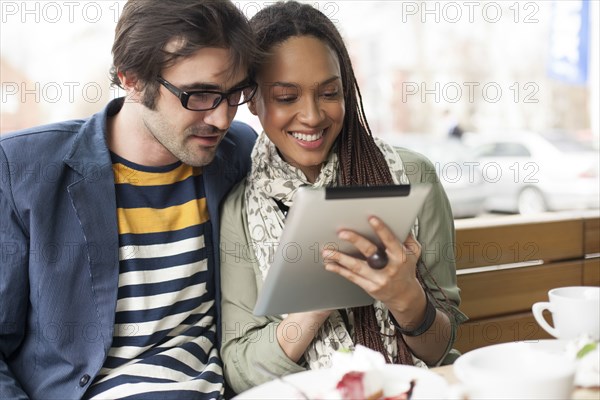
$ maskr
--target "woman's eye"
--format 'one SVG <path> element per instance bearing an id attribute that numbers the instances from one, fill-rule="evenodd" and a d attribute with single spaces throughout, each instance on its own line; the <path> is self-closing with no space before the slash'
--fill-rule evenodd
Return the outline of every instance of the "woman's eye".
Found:
<path id="1" fill-rule="evenodd" d="M 333 92 L 328 92 L 323 94 L 324 97 L 329 98 L 334 98 L 338 96 L 339 92 L 337 91 Z"/>
<path id="2" fill-rule="evenodd" d="M 270 96 L 275 102 L 280 103 L 292 103 L 297 100 L 300 94 L 299 89 L 295 87 L 281 86 L 273 86 L 270 91 Z"/>
<path id="3" fill-rule="evenodd" d="M 319 90 L 319 96 L 323 98 L 328 100 L 335 99 L 339 98 L 340 96 L 341 89 L 338 83 L 334 82 L 333 83 L 329 83 L 322 85 L 320 85 Z"/>
<path id="4" fill-rule="evenodd" d="M 277 97 L 274 99 L 278 102 L 283 103 L 293 103 L 298 98 L 295 96 L 287 96 L 283 97 Z"/>

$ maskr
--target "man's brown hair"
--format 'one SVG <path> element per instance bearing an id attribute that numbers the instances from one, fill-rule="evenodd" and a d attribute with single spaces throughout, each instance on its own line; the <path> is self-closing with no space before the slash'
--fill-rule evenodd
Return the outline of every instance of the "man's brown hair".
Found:
<path id="1" fill-rule="evenodd" d="M 226 48 L 231 50 L 233 72 L 249 68 L 259 55 L 251 28 L 242 12 L 229 0 L 129 0 L 125 6 L 116 28 L 113 49 L 113 65 L 110 72 L 112 84 L 122 87 L 117 73 L 132 73 L 140 84 L 139 90 L 145 89 L 142 103 L 153 110 L 159 86 L 156 80 L 160 73 L 179 59 L 187 57 L 204 47 Z M 167 45 L 175 40 L 179 45 L 175 51 L 167 51 Z"/>

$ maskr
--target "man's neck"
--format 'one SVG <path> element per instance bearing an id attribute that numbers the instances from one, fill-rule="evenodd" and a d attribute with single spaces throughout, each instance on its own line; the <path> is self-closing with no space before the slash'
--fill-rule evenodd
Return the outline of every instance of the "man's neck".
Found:
<path id="1" fill-rule="evenodd" d="M 107 139 L 109 150 L 127 160 L 140 165 L 151 166 L 160 166 L 172 164 L 178 160 L 172 154 L 159 143 L 145 125 L 142 118 L 142 104 L 126 100 L 119 112 L 107 120 Z"/>

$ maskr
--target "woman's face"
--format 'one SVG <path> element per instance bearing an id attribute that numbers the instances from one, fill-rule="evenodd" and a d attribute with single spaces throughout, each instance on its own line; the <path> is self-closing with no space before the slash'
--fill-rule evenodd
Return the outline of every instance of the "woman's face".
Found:
<path id="1" fill-rule="evenodd" d="M 343 89 L 339 61 L 334 51 L 322 41 L 312 36 L 297 36 L 290 38 L 273 48 L 271 55 L 258 75 L 259 92 L 250 105 L 250 110 L 259 117 L 262 126 L 268 137 L 276 146 L 286 162 L 301 169 L 310 181 L 314 182 L 336 139 L 342 128 L 345 112 Z"/>

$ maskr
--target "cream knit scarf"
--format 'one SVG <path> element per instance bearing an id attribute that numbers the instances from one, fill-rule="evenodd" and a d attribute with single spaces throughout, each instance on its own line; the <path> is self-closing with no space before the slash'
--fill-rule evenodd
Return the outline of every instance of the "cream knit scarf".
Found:
<path id="1" fill-rule="evenodd" d="M 251 240 L 262 277 L 264 281 L 284 226 L 284 215 L 274 200 L 276 199 L 291 208 L 294 196 L 299 186 L 308 185 L 315 187 L 333 186 L 337 183 L 338 160 L 336 152 L 332 151 L 323 166 L 315 183 L 311 184 L 300 169 L 289 164 L 281 158 L 275 146 L 263 132 L 259 136 L 252 153 L 252 167 L 245 190 L 245 200 Z M 352 339 L 353 317 L 351 310 L 347 310 L 351 327 L 347 328 L 339 312 L 335 310 L 321 327 L 316 337 L 304 353 L 304 357 L 310 369 L 329 368 L 333 352 L 341 348 L 354 348 Z M 380 330 L 390 360 L 397 361 L 397 346 L 393 328 L 388 316 L 388 309 L 381 303 L 376 301 L 374 305 Z M 398 153 L 387 143 L 375 138 L 376 143 L 384 155 L 396 184 L 409 184 L 402 161 Z"/>

